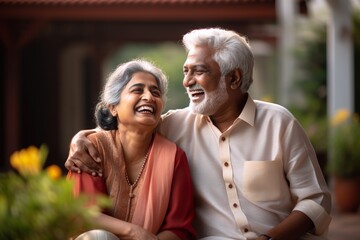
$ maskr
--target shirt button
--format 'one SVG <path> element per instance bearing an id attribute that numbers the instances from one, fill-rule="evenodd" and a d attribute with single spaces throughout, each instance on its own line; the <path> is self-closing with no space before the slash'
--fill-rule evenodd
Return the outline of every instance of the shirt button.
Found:
<path id="1" fill-rule="evenodd" d="M 225 137 L 221 137 L 221 140 L 224 141 L 227 139 Z"/>
<path id="2" fill-rule="evenodd" d="M 226 161 L 224 164 L 225 167 L 228 167 L 229 165 L 228 161 L 227 163 Z"/>
<path id="3" fill-rule="evenodd" d="M 234 185 L 230 184 L 228 186 L 230 189 L 234 187 L 232 186 Z"/>
<path id="4" fill-rule="evenodd" d="M 234 203 L 233 206 L 235 208 L 239 207 L 238 206 L 237 203 Z"/>

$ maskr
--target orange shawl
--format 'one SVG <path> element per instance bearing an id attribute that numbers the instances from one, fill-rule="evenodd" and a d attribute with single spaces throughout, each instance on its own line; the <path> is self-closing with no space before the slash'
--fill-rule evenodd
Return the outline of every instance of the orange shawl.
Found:
<path id="1" fill-rule="evenodd" d="M 153 233 L 157 233 L 165 217 L 169 202 L 174 169 L 175 157 L 177 148 L 175 144 L 156 134 L 145 171 L 145 177 L 133 217 L 132 222 L 142 226 Z"/>

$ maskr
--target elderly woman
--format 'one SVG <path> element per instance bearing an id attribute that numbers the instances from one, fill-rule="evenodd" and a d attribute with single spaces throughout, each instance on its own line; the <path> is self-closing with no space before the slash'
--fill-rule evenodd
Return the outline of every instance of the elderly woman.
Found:
<path id="1" fill-rule="evenodd" d="M 99 131 L 90 135 L 89 138 L 100 154 L 103 177 L 92 176 L 84 172 L 80 173 L 69 172 L 69 176 L 75 180 L 74 194 L 86 193 L 90 194 L 99 193 L 108 194 L 114 206 L 109 214 L 101 214 L 94 219 L 100 227 L 115 234 L 122 239 L 146 240 L 157 239 L 196 239 L 192 223 L 194 215 L 192 183 L 186 156 L 184 152 L 173 143 L 156 133 L 156 128 L 160 120 L 166 96 L 167 86 L 167 80 L 162 71 L 146 61 L 140 60 L 134 60 L 118 66 L 108 79 L 95 112 L 97 123 L 101 128 L 109 131 Z"/>

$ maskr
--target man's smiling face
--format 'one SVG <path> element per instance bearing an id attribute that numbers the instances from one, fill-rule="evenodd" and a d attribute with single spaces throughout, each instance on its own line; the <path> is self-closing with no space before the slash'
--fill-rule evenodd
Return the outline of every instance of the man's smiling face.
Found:
<path id="1" fill-rule="evenodd" d="M 190 100 L 190 108 L 196 113 L 207 115 L 211 115 L 215 113 L 221 105 L 227 101 L 228 97 L 225 80 L 221 75 L 220 67 L 213 58 L 212 53 L 208 47 L 204 46 L 197 46 L 189 51 L 188 55 L 183 67 L 184 76 L 183 85 L 186 89 Z"/>

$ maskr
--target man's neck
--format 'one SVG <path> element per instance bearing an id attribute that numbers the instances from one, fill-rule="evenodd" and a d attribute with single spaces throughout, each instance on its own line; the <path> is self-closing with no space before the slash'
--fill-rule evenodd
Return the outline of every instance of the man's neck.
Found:
<path id="1" fill-rule="evenodd" d="M 248 98 L 248 94 L 246 92 L 237 102 L 237 104 L 228 104 L 227 106 L 221 107 L 220 108 L 215 114 L 210 116 L 210 118 L 212 122 L 222 133 L 226 131 L 234 122 L 239 116 L 241 113 L 246 103 Z"/>

